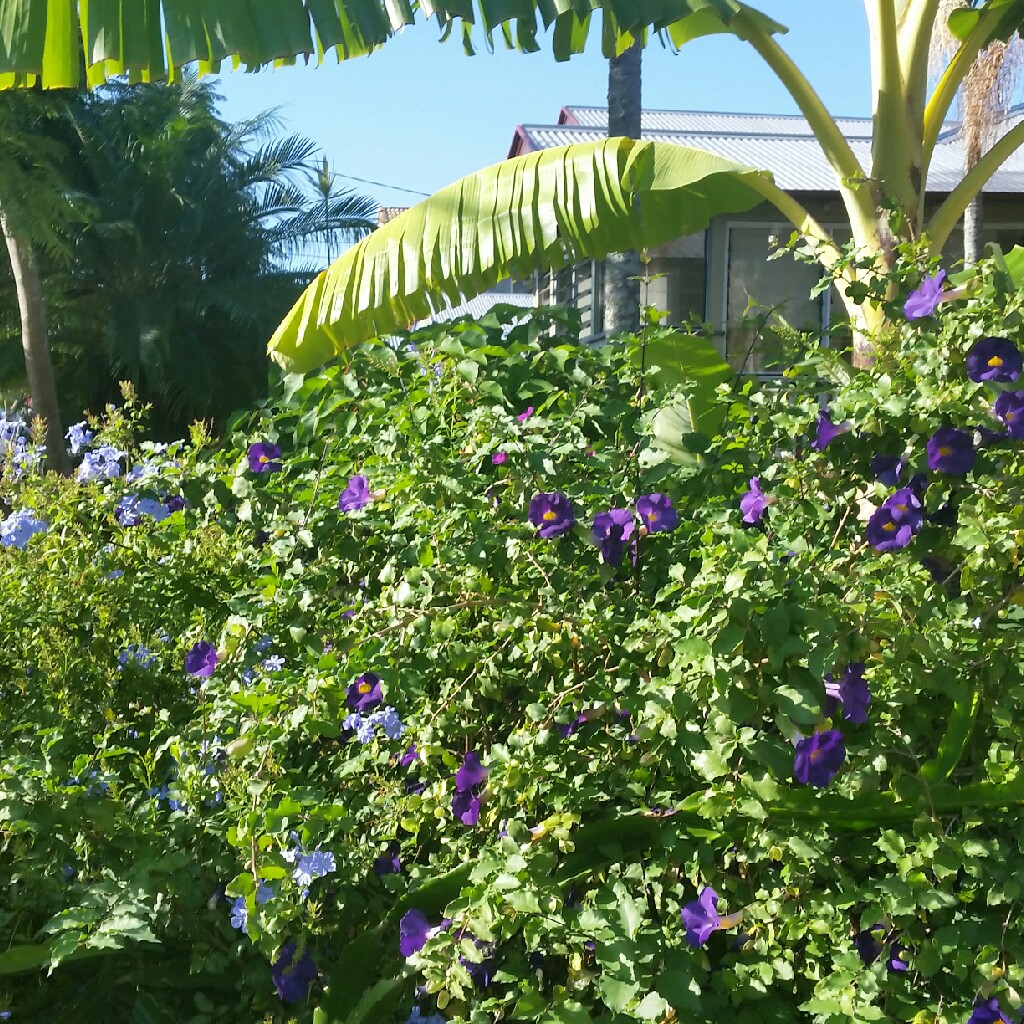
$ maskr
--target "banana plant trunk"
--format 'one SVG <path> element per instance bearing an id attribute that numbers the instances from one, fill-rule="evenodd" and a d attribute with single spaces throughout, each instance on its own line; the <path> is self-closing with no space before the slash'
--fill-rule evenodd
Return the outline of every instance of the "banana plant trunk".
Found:
<path id="1" fill-rule="evenodd" d="M 974 266 L 982 256 L 982 246 L 983 210 L 982 193 L 979 191 L 967 206 L 964 212 L 963 226 L 964 236 L 964 261 L 967 266 Z"/>
<path id="2" fill-rule="evenodd" d="M 609 109 L 608 132 L 610 137 L 626 137 L 636 139 L 641 137 L 642 87 L 642 46 L 635 43 L 625 51 L 609 60 L 608 89 L 608 105 Z M 626 252 L 608 254 L 605 265 L 604 294 L 604 330 L 607 335 L 624 332 L 637 332 L 640 327 L 640 277 L 641 267 L 639 255 L 634 249 Z"/>
<path id="3" fill-rule="evenodd" d="M 62 475 L 69 475 L 70 463 L 65 447 L 52 363 L 48 344 L 45 307 L 40 277 L 30 244 L 19 236 L 12 226 L 2 207 L 0 207 L 0 226 L 9 256 L 15 284 L 21 320 L 22 342 L 31 399 L 33 417 L 42 417 L 45 423 L 46 463 L 48 468 Z"/>

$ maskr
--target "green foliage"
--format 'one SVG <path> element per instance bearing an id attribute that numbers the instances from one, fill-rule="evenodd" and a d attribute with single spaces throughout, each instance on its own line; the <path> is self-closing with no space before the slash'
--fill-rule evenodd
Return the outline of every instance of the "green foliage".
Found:
<path id="1" fill-rule="evenodd" d="M 660 457 L 651 424 L 680 394 L 640 379 L 627 347 L 580 348 L 568 316 L 547 311 L 519 323 L 512 312 L 431 328 L 390 347 L 366 342 L 315 376 L 288 375 L 258 417 L 240 420 L 228 446 L 213 451 L 200 431 L 145 483 L 78 483 L 33 477 L 6 487 L 8 501 L 48 519 L 49 531 L 0 554 L 0 700 L 0 875 L 11 880 L 0 895 L 0 1001 L 21 1019 L 210 1022 L 405 1022 L 413 1003 L 453 1021 L 873 1021 L 964 1021 L 977 994 L 1020 1004 L 1021 745 L 1021 460 L 1015 441 L 986 446 L 967 477 L 928 473 L 927 512 L 953 504 L 956 522 L 929 520 L 904 550 L 880 554 L 864 541 L 865 515 L 893 490 L 872 479 L 871 457 L 908 451 L 921 469 L 925 442 L 940 425 L 990 426 L 991 391 L 966 379 L 963 356 L 980 335 L 1021 332 L 1021 299 L 986 268 L 969 296 L 941 306 L 938 318 L 898 326 L 872 370 L 855 376 L 829 351 L 809 347 L 775 386 L 728 379 L 717 386 L 722 422 L 683 469 Z M 635 564 L 604 565 L 588 533 L 595 514 L 664 492 L 680 513 L 675 530 L 639 536 Z M 362 743 L 346 725 L 349 686 L 372 671 L 407 731 Z M 846 762 L 824 791 L 795 782 L 793 741 L 829 727 L 845 736 Z M 872 692 L 866 724 L 825 717 L 823 677 L 861 660 Z M 307 1000 L 285 1006 L 275 997 L 268 965 L 287 941 L 309 950 L 320 970 Z M 744 913 L 697 949 L 687 942 L 679 911 L 710 885 L 722 914 Z M 526 519 L 532 495 L 559 490 L 572 500 L 579 526 L 544 541 Z M 126 490 L 156 497 L 181 490 L 190 504 L 160 521 L 121 526 L 112 514 Z M 488 770 L 476 825 L 453 816 L 457 769 L 474 750 Z M 906 972 L 863 962 L 852 940 L 875 924 L 905 948 Z M 399 922 L 410 909 L 450 923 L 407 960 L 398 954 Z M 753 475 L 773 500 L 760 527 L 743 527 L 738 503 Z M 204 637 L 220 651 L 215 674 L 198 680 L 183 673 L 184 655 Z M 822 394 L 847 430 L 821 451 L 811 449 Z M 292 851 L 333 853 L 335 869 L 299 884 Z M 252 473 L 245 452 L 253 441 L 281 447 L 281 472 Z M 137 415 L 129 402 L 96 439 L 129 447 Z M 337 503 L 355 473 L 367 477 L 372 500 L 347 513 Z M 397 849 L 402 872 L 376 875 L 374 860 Z M 230 901 L 246 908 L 248 936 L 230 927 Z M 117 664 L 130 643 L 153 652 Z"/>

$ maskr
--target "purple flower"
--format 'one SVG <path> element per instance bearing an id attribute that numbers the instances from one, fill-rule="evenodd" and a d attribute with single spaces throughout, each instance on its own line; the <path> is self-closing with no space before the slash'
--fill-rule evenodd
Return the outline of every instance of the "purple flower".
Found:
<path id="1" fill-rule="evenodd" d="M 971 433 L 952 427 L 942 427 L 935 432 L 927 443 L 928 464 L 930 469 L 953 475 L 964 475 L 974 467 L 976 454 Z"/>
<path id="2" fill-rule="evenodd" d="M 935 275 L 925 278 L 918 287 L 908 295 L 903 308 L 904 314 L 908 320 L 916 319 L 932 315 L 943 298 L 943 284 L 946 278 L 946 273 L 945 269 L 940 269 Z"/>
<path id="3" fill-rule="evenodd" d="M 370 502 L 370 496 L 368 478 L 362 475 L 353 475 L 349 480 L 348 485 L 341 494 L 338 501 L 338 506 L 341 511 L 348 512 L 360 510 Z"/>
<path id="4" fill-rule="evenodd" d="M 862 930 L 855 935 L 853 943 L 864 965 L 869 966 L 874 963 L 882 952 L 882 944 L 886 931 L 885 927 L 881 924 L 875 924 L 871 928 Z"/>
<path id="5" fill-rule="evenodd" d="M 419 951 L 426 943 L 434 930 L 423 912 L 417 909 L 411 909 L 404 914 L 400 922 L 400 937 L 399 948 L 402 955 L 407 958 Z"/>
<path id="6" fill-rule="evenodd" d="M 559 492 L 541 492 L 532 497 L 527 517 L 533 525 L 539 528 L 538 535 L 545 539 L 560 536 L 572 529 L 576 521 L 571 503 L 565 495 Z"/>
<path id="7" fill-rule="evenodd" d="M 381 679 L 370 671 L 355 680 L 348 688 L 346 694 L 346 704 L 355 711 L 360 712 L 370 711 L 382 703 Z"/>
<path id="8" fill-rule="evenodd" d="M 187 506 L 187 501 L 183 495 L 179 494 L 177 495 L 172 495 L 166 499 L 165 503 L 168 514 L 172 514 L 178 511 L 184 510 Z"/>
<path id="9" fill-rule="evenodd" d="M 977 341 L 968 353 L 966 359 L 968 375 L 975 382 L 1011 382 L 1019 378 L 1022 368 L 1022 356 L 1013 342 L 1006 338 L 994 337 L 983 337 Z"/>
<path id="10" fill-rule="evenodd" d="M 496 465 L 500 465 L 504 463 L 507 457 L 506 453 L 502 451 L 499 451 L 492 454 L 491 459 L 492 463 Z"/>
<path id="11" fill-rule="evenodd" d="M 720 925 L 721 919 L 717 911 L 717 894 L 712 888 L 706 887 L 699 895 L 698 900 L 686 904 L 681 911 L 682 922 L 686 929 L 686 939 L 689 944 L 699 948 L 707 942 L 711 935 Z"/>
<path id="12" fill-rule="evenodd" d="M 296 942 L 289 942 L 279 950 L 278 959 L 272 964 L 272 977 L 279 997 L 283 1002 L 290 1003 L 298 1002 L 306 998 L 310 986 L 317 975 L 317 968 L 308 947 L 304 948 L 303 955 L 297 962 L 293 962 L 296 950 Z"/>
<path id="13" fill-rule="evenodd" d="M 966 1024 L 1012 1024 L 1011 1020 L 1003 1013 L 996 997 L 985 1000 L 979 997 L 975 1002 L 971 1013 Z"/>
<path id="14" fill-rule="evenodd" d="M 627 509 L 612 509 L 595 516 L 591 535 L 599 544 L 602 559 L 605 563 L 616 566 L 620 564 L 627 544 L 633 534 L 635 523 L 633 513 Z"/>
<path id="15" fill-rule="evenodd" d="M 799 783 L 819 787 L 827 786 L 843 764 L 846 754 L 842 734 L 834 729 L 822 732 L 815 732 L 811 736 L 803 738 L 797 743 L 794 764 L 794 776 Z"/>
<path id="16" fill-rule="evenodd" d="M 909 966 L 906 957 L 909 949 L 901 943 L 893 941 L 890 945 L 886 961 L 886 969 L 891 973 L 907 972 Z"/>
<path id="17" fill-rule="evenodd" d="M 670 531 L 678 525 L 678 515 L 668 496 L 660 493 L 654 493 L 638 498 L 637 503 L 637 512 L 649 533 Z"/>
<path id="18" fill-rule="evenodd" d="M 376 858 L 373 867 L 375 874 L 379 878 L 387 874 L 397 874 L 401 872 L 400 846 L 395 840 L 389 843 L 387 851 Z"/>
<path id="19" fill-rule="evenodd" d="M 867 709 L 870 703 L 870 694 L 867 682 L 863 678 L 865 663 L 857 662 L 846 666 L 841 675 L 839 681 L 835 682 L 831 674 L 824 675 L 824 687 L 826 695 L 824 714 L 831 716 L 841 703 L 844 718 L 855 723 L 863 723 L 867 721 Z"/>
<path id="20" fill-rule="evenodd" d="M 871 473 L 882 483 L 888 486 L 895 486 L 907 464 L 905 456 L 894 456 L 881 454 L 873 457 L 870 464 Z"/>
<path id="21" fill-rule="evenodd" d="M 899 511 L 898 507 L 891 506 L 887 502 L 874 512 L 868 521 L 865 537 L 876 551 L 885 552 L 901 549 L 908 545 L 921 521 L 920 515 L 916 521 Z"/>
<path id="22" fill-rule="evenodd" d="M 743 514 L 743 522 L 752 525 L 760 521 L 772 499 L 765 495 L 760 486 L 759 477 L 752 477 L 749 482 L 750 489 L 740 499 L 740 509 Z"/>
<path id="23" fill-rule="evenodd" d="M 186 655 L 184 666 L 185 671 L 191 675 L 199 677 L 209 677 L 214 673 L 217 661 L 217 654 L 214 645 L 206 641 L 198 641 Z"/>
<path id="24" fill-rule="evenodd" d="M 482 951 L 483 957 L 480 962 L 474 961 L 465 956 L 459 956 L 459 962 L 466 970 L 476 988 L 485 988 L 489 986 L 492 975 L 495 969 L 495 961 L 493 957 L 493 948 L 491 944 L 477 938 L 468 932 L 464 932 L 461 937 L 471 939 L 477 949 Z"/>
<path id="25" fill-rule="evenodd" d="M 1024 439 L 1024 391 L 1007 391 L 1000 394 L 995 401 L 993 408 L 994 415 L 1004 424 L 1009 437 L 1018 440 Z"/>
<path id="26" fill-rule="evenodd" d="M 516 416 L 518 423 L 524 423 L 533 415 L 535 410 L 533 406 L 529 406 L 521 413 Z"/>
<path id="27" fill-rule="evenodd" d="M 811 445 L 812 449 L 823 452 L 831 442 L 838 436 L 846 432 L 851 428 L 845 423 L 837 425 L 833 423 L 827 411 L 822 411 L 819 415 L 815 439 Z"/>
<path id="28" fill-rule="evenodd" d="M 455 774 L 456 791 L 461 793 L 465 792 L 483 783 L 489 775 L 489 770 L 482 765 L 477 752 L 471 751 L 466 754 L 462 765 Z"/>
<path id="29" fill-rule="evenodd" d="M 268 442 L 260 442 L 250 445 L 247 454 L 249 469 L 254 473 L 267 473 L 279 471 L 282 467 L 280 460 L 282 452 L 279 446 Z"/>
<path id="30" fill-rule="evenodd" d="M 399 760 L 399 764 L 404 767 L 407 767 L 418 760 L 418 750 L 415 743 L 412 743 L 401 756 Z"/>
<path id="31" fill-rule="evenodd" d="M 460 820 L 465 825 L 472 826 L 478 823 L 481 804 L 479 799 L 472 790 L 456 792 L 453 796 L 451 807 L 453 816 Z"/>

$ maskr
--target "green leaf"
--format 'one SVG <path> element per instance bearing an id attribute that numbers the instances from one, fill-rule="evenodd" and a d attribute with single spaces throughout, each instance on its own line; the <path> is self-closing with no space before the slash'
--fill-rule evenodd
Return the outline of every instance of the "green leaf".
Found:
<path id="1" fill-rule="evenodd" d="M 559 268 L 583 258 L 600 258 L 612 252 L 653 246 L 705 228 L 715 214 L 748 210 L 762 199 L 755 186 L 769 175 L 706 152 L 670 144 L 617 138 L 530 153 L 469 175 L 408 210 L 347 251 L 309 286 L 274 334 L 268 346 L 273 358 L 290 371 L 308 371 L 364 339 L 390 334 L 443 308 L 488 289 L 508 276 L 526 277 L 539 267 Z"/>

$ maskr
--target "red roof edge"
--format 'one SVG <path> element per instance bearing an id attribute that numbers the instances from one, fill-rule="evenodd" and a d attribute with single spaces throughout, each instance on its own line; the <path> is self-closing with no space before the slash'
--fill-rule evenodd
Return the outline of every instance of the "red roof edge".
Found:
<path id="1" fill-rule="evenodd" d="M 563 106 L 560 110 L 557 123 L 559 125 L 578 125 L 579 123 L 576 117 L 568 106 Z"/>
<path id="2" fill-rule="evenodd" d="M 507 155 L 509 159 L 532 152 L 534 148 L 531 143 L 522 125 L 517 125 L 515 129 L 514 136 Z"/>

